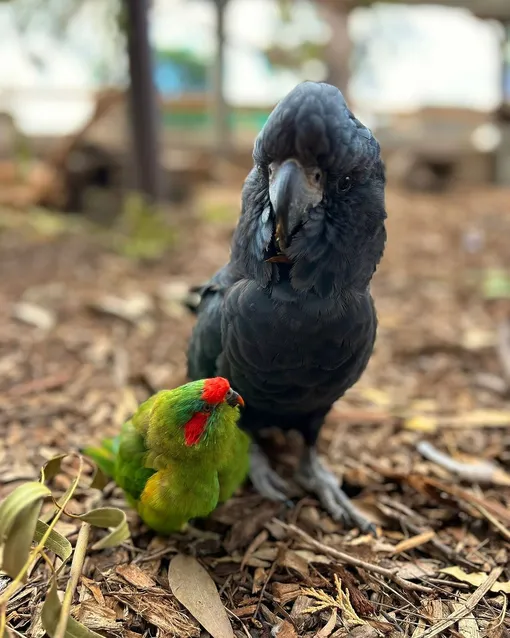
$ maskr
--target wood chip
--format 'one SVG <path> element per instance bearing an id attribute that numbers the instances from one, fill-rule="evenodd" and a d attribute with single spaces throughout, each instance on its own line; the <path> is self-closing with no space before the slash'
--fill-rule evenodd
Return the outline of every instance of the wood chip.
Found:
<path id="1" fill-rule="evenodd" d="M 119 565 L 116 569 L 116 573 L 123 577 L 128 582 L 138 589 L 145 589 L 154 587 L 156 584 L 152 578 L 135 564 L 130 564 L 126 565 Z"/>

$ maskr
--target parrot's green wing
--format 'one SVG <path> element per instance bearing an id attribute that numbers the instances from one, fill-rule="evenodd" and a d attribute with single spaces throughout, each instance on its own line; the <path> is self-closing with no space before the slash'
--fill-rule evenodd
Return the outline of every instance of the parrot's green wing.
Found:
<path id="1" fill-rule="evenodd" d="M 135 428 L 131 420 L 123 425 L 116 461 L 115 474 L 115 480 L 120 487 L 125 491 L 128 496 L 135 500 L 139 499 L 149 478 L 157 471 L 145 466 L 147 450 L 142 436 Z"/>

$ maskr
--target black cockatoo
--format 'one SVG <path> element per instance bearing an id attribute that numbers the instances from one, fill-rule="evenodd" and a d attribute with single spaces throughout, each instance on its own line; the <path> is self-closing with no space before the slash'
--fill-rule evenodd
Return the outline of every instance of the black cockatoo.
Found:
<path id="1" fill-rule="evenodd" d="M 261 447 L 260 431 L 272 427 L 301 432 L 306 448 L 296 478 L 305 489 L 316 494 L 333 518 L 366 530 L 371 527 L 340 488 L 337 478 L 323 465 L 316 452 L 316 443 L 322 424 L 333 403 L 358 381 L 373 351 L 377 321 L 370 289 L 370 281 L 382 256 L 386 240 L 384 191 L 385 173 L 378 143 L 372 134 L 350 111 L 340 91 L 331 85 L 306 81 L 298 85 L 276 106 L 256 140 L 253 153 L 254 165 L 243 186 L 241 215 L 232 240 L 230 261 L 199 289 L 198 318 L 189 344 L 188 373 L 192 380 L 221 375 L 243 396 L 246 406 L 240 424 L 253 438 L 250 477 L 259 493 L 273 500 L 286 500 L 286 483 L 271 467 Z"/>

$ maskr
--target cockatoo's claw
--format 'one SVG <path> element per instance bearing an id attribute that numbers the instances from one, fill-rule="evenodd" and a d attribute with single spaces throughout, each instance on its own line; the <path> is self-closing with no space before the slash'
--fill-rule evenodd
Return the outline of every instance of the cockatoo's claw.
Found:
<path id="1" fill-rule="evenodd" d="M 340 487 L 338 479 L 332 472 L 323 466 L 314 448 L 308 448 L 295 478 L 299 485 L 309 492 L 316 495 L 324 508 L 334 520 L 343 522 L 347 526 L 355 527 L 366 533 L 377 534 L 376 526 L 359 512 L 349 498 Z"/>

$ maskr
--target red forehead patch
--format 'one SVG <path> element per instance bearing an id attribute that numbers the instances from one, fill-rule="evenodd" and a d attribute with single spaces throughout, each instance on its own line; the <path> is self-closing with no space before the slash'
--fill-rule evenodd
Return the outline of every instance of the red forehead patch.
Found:
<path id="1" fill-rule="evenodd" d="M 211 404 L 216 404 L 222 402 L 225 398 L 226 394 L 230 388 L 230 385 L 227 379 L 221 377 L 217 377 L 205 380 L 204 387 L 201 398 L 205 401 Z"/>

